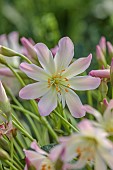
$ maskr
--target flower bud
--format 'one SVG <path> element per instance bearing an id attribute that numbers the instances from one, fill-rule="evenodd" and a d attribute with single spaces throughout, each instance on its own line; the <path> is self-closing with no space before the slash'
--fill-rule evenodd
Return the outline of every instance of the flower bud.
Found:
<path id="1" fill-rule="evenodd" d="M 99 42 L 99 45 L 104 55 L 106 55 L 106 40 L 104 36 L 102 36 Z"/>
<path id="2" fill-rule="evenodd" d="M 6 114 L 8 114 L 10 112 L 11 108 L 9 101 L 4 88 L 0 80 L 0 110 L 1 110 Z"/>
<path id="3" fill-rule="evenodd" d="M 113 58 L 112 58 L 110 70 L 110 80 L 113 87 Z"/>
<path id="4" fill-rule="evenodd" d="M 1 148 L 0 149 L 0 160 L 6 160 L 7 159 L 8 160 L 9 159 L 9 155 L 6 151 Z"/>
<path id="5" fill-rule="evenodd" d="M 34 47 L 33 46 L 30 42 L 29 40 L 24 37 L 22 39 L 21 37 L 21 42 L 27 50 L 29 55 L 30 55 L 30 57 L 36 60 L 37 60 L 37 54 Z"/>
<path id="6" fill-rule="evenodd" d="M 3 55 L 0 54 L 0 63 L 4 65 L 7 65 L 7 63 Z"/>
<path id="7" fill-rule="evenodd" d="M 97 45 L 96 48 L 96 56 L 98 61 L 101 66 L 103 65 L 106 66 L 106 60 L 104 55 L 99 45 Z"/>
<path id="8" fill-rule="evenodd" d="M 111 58 L 113 57 L 113 45 L 109 42 L 107 42 L 108 52 Z"/>
<path id="9" fill-rule="evenodd" d="M 110 69 L 105 69 L 101 70 L 93 70 L 89 72 L 89 75 L 93 77 L 106 78 L 110 78 Z"/>
<path id="10" fill-rule="evenodd" d="M 1 54 L 8 57 L 17 56 L 18 56 L 18 53 L 13 50 L 11 50 L 11 49 L 4 46 L 0 46 L 0 54 Z"/>

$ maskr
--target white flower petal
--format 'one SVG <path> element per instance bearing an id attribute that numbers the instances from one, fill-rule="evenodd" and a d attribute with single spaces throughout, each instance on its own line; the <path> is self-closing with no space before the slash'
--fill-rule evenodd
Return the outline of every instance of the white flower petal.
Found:
<path id="1" fill-rule="evenodd" d="M 57 106 L 57 96 L 56 89 L 51 88 L 47 94 L 42 97 L 38 104 L 39 111 L 41 116 L 46 116 L 50 114 Z"/>
<path id="2" fill-rule="evenodd" d="M 64 71 L 62 75 L 63 75 L 63 77 L 71 78 L 85 71 L 89 66 L 91 62 L 92 56 L 92 55 L 91 53 L 88 57 L 82 58 L 77 59 L 74 63 L 73 63 Z"/>
<path id="3" fill-rule="evenodd" d="M 108 150 L 103 148 L 102 150 L 102 147 L 97 149 L 99 150 L 101 155 L 104 160 L 108 165 L 112 170 L 113 168 L 113 150 Z"/>
<path id="4" fill-rule="evenodd" d="M 51 52 L 45 44 L 41 43 L 37 43 L 34 47 L 36 50 L 38 57 L 40 63 L 45 70 L 52 74 L 56 73 L 55 72 L 55 67 L 53 57 Z"/>
<path id="5" fill-rule="evenodd" d="M 62 38 L 59 42 L 59 47 L 58 51 L 55 56 L 55 59 L 54 57 L 55 64 L 57 71 L 58 72 L 66 68 L 67 68 L 67 67 L 70 63 L 74 55 L 74 46 L 70 38 L 69 37 L 66 37 Z"/>
<path id="6" fill-rule="evenodd" d="M 48 80 L 49 75 L 40 67 L 39 67 L 34 64 L 29 64 L 24 62 L 20 64 L 20 68 L 26 75 L 32 79 L 39 81 L 42 80 Z"/>
<path id="7" fill-rule="evenodd" d="M 73 117 L 79 118 L 85 116 L 85 109 L 84 111 L 83 106 L 77 94 L 73 92 L 73 91 L 69 89 L 69 91 L 65 93 L 66 101 L 68 107 Z"/>
<path id="8" fill-rule="evenodd" d="M 90 90 L 95 89 L 99 86 L 101 81 L 100 78 L 97 78 L 89 76 L 76 76 L 78 77 L 71 78 L 69 81 L 70 87 L 76 90 Z"/>
<path id="9" fill-rule="evenodd" d="M 40 97 L 46 94 L 49 90 L 50 89 L 46 86 L 48 86 L 47 82 L 39 82 L 31 84 L 30 84 L 26 86 L 20 90 L 19 95 L 22 99 L 35 99 Z"/>
<path id="10" fill-rule="evenodd" d="M 93 169 L 98 170 L 102 170 L 100 169 L 104 170 L 107 170 L 107 166 L 104 161 L 102 157 L 97 153 L 96 152 L 95 159 L 95 166 L 94 164 L 95 168 Z"/>

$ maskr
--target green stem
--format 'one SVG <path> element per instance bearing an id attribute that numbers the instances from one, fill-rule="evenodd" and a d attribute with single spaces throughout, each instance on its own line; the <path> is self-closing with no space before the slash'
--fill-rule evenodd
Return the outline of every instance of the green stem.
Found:
<path id="1" fill-rule="evenodd" d="M 12 167 L 13 170 L 20 170 L 16 168 L 10 161 L 6 160 L 4 160 L 5 163 L 11 167 Z"/>
<path id="2" fill-rule="evenodd" d="M 13 160 L 13 156 L 14 146 L 13 148 L 14 140 L 12 135 L 11 141 L 11 145 L 10 149 L 11 147 L 11 151 L 10 155 L 12 160 Z M 12 167 L 10 165 L 10 170 L 12 170 Z"/>
<path id="3" fill-rule="evenodd" d="M 45 122 L 44 123 L 48 129 L 53 138 L 58 142 L 58 136 L 57 135 L 51 127 L 49 123 L 48 122 L 45 117 L 41 117 L 39 118 L 43 121 L 41 122 Z"/>
<path id="4" fill-rule="evenodd" d="M 9 157 L 9 161 L 13 163 L 18 169 L 18 170 L 22 170 L 20 166 L 19 166 L 17 162 L 10 158 Z"/>
<path id="5" fill-rule="evenodd" d="M 30 135 L 29 134 L 29 133 L 20 126 L 14 121 L 13 122 L 13 123 L 22 133 L 32 141 L 34 141 L 33 137 Z"/>
<path id="6" fill-rule="evenodd" d="M 62 119 L 60 120 L 62 120 L 74 130 L 74 131 L 78 132 L 80 131 L 76 128 L 65 119 L 55 110 L 54 109 L 55 114 L 59 117 Z"/>
<path id="7" fill-rule="evenodd" d="M 91 91 L 87 91 L 87 95 L 88 103 L 89 105 L 93 106 L 92 96 Z"/>
<path id="8" fill-rule="evenodd" d="M 19 107 L 15 105 L 11 105 L 12 107 L 13 108 L 17 110 L 21 111 L 26 114 L 29 115 L 35 119 L 39 122 L 40 122 L 40 121 L 39 117 L 38 117 L 30 111 L 27 110 L 23 108 Z"/>
<path id="9" fill-rule="evenodd" d="M 17 53 L 17 56 L 19 56 L 25 60 L 30 64 L 32 64 L 32 62 L 25 56 L 23 54 Z"/>

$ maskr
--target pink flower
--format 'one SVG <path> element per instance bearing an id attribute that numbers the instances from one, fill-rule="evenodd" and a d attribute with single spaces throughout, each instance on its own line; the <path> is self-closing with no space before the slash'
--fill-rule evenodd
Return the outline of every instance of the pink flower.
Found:
<path id="1" fill-rule="evenodd" d="M 49 170 L 47 169 L 51 170 L 55 170 L 54 165 L 54 164 L 48 157 L 48 153 L 47 153 L 38 147 L 38 146 L 35 141 L 31 143 L 31 148 L 34 150 L 24 150 L 26 157 L 26 165 L 24 170 L 28 170 L 31 168 L 29 167 L 34 167 L 35 170 L 40 170 L 38 169 L 42 170 L 40 169 L 44 170 L 43 169 L 47 170 L 45 169 Z"/>
<path id="2" fill-rule="evenodd" d="M 89 163 L 91 166 L 91 164 L 94 165 L 94 169 L 96 170 L 105 169 L 107 168 L 107 164 L 110 168 L 111 169 L 113 169 L 113 160 L 112 162 L 113 156 L 113 143 L 107 139 L 108 134 L 101 129 L 93 127 L 91 122 L 87 120 L 84 119 L 82 122 L 80 122 L 78 126 L 80 131 L 78 134 L 76 133 L 69 137 L 66 138 L 68 139 L 63 138 L 63 141 L 61 138 L 61 142 L 68 146 L 65 149 L 65 156 L 68 155 L 69 161 L 75 158 L 78 160 L 74 163 L 69 163 L 66 165 L 68 168 L 69 169 L 82 169 L 85 165 Z"/>
<path id="3" fill-rule="evenodd" d="M 35 99 L 41 97 L 41 98 L 38 104 L 40 115 L 45 116 L 49 115 L 57 106 L 57 102 L 58 100 L 62 102 L 63 107 L 65 107 L 65 103 L 66 103 L 72 115 L 73 116 L 77 118 L 82 117 L 86 114 L 82 107 L 83 106 L 78 96 L 74 91 L 75 90 L 90 90 L 94 89 L 98 87 L 100 83 L 100 79 L 89 76 L 78 76 L 76 75 L 80 74 L 86 70 L 89 66 L 91 62 L 92 57 L 91 53 L 88 57 L 84 58 L 81 58 L 77 60 L 70 65 L 69 65 L 73 57 L 74 53 L 74 46 L 72 42 L 69 37 L 63 37 L 59 42 L 59 48 L 54 58 L 53 57 L 51 52 L 47 47 L 47 46 L 41 43 L 36 44 L 35 47 L 39 61 L 43 68 L 37 66 L 33 64 L 23 63 L 20 65 L 20 69 L 27 74 L 27 76 L 39 82 L 37 82 L 26 86 L 20 91 L 19 96 L 24 99 Z"/>
<path id="4" fill-rule="evenodd" d="M 98 44 L 96 47 L 96 55 L 97 59 L 101 65 L 102 65 L 106 66 L 106 60 L 103 52 L 100 46 Z"/>
<path id="5" fill-rule="evenodd" d="M 110 100 L 110 101 L 107 105 L 105 100 L 104 98 L 105 107 L 106 105 L 107 107 L 104 113 L 102 114 L 98 111 L 92 107 L 88 105 L 84 105 L 84 109 L 87 110 L 85 111 L 91 114 L 95 117 L 98 122 L 99 123 L 95 122 L 97 123 L 94 122 L 95 125 L 102 128 L 107 132 L 111 134 L 109 135 L 113 135 L 113 117 L 112 113 L 113 107 L 113 100 Z"/>

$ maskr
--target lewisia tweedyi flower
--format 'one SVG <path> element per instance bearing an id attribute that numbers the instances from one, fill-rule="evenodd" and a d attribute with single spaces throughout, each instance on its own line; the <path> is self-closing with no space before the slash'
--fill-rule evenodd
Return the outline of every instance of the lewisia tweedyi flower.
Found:
<path id="1" fill-rule="evenodd" d="M 102 128 L 111 135 L 113 135 L 113 100 L 109 100 L 111 101 L 109 102 L 107 107 L 104 113 L 103 112 L 103 117 L 101 113 L 92 107 L 88 105 L 84 105 L 84 110 L 85 108 L 86 112 L 90 113 L 97 119 L 98 123 L 96 122 L 94 122 L 95 125 L 100 127 Z"/>
<path id="2" fill-rule="evenodd" d="M 38 146 L 35 141 L 31 143 L 31 148 L 34 150 L 24 150 L 26 157 L 26 165 L 24 169 L 25 170 L 29 170 L 30 168 L 34 170 L 55 170 L 54 164 L 48 157 L 49 154 L 44 151 L 38 147 Z"/>
<path id="3" fill-rule="evenodd" d="M 88 57 L 84 58 L 81 58 L 77 60 L 70 65 L 69 65 L 73 57 L 74 53 L 74 46 L 72 42 L 69 37 L 63 37 L 59 42 L 59 48 L 54 58 L 53 57 L 51 52 L 47 47 L 47 46 L 41 43 L 37 43 L 35 46 L 37 53 L 39 61 L 43 68 L 37 66 L 33 64 L 23 63 L 21 63 L 20 68 L 21 70 L 27 74 L 27 76 L 37 81 L 39 81 L 38 82 L 28 85 L 21 90 L 19 94 L 21 98 L 26 99 L 35 99 L 41 97 L 42 97 L 38 104 L 39 111 L 42 116 L 46 116 L 50 114 L 57 106 L 57 102 L 58 100 L 62 101 L 63 108 L 65 105 L 65 101 L 70 111 L 73 116 L 78 118 L 84 116 L 85 112 L 82 108 L 82 104 L 78 96 L 74 91 L 75 90 L 89 90 L 94 89 L 98 87 L 100 83 L 100 79 L 89 76 L 78 76 L 76 75 L 80 74 L 86 70 L 89 66 L 91 62 L 92 57 L 91 53 Z"/>
<path id="4" fill-rule="evenodd" d="M 93 127 L 91 122 L 86 119 L 85 119 L 81 122 L 80 122 L 78 126 L 80 131 L 79 133 L 76 133 L 69 137 L 67 137 L 67 141 L 64 136 L 63 139 L 61 137 L 60 141 L 66 145 L 68 146 L 65 149 L 65 157 L 69 156 L 68 157 L 70 162 L 71 159 L 76 157 L 77 159 L 77 160 L 74 164 L 70 163 L 67 165 L 68 169 L 82 169 L 88 162 L 90 165 L 94 165 L 94 169 L 97 170 L 103 169 L 105 170 L 107 169 L 107 165 L 111 168 L 109 169 L 113 169 L 113 143 L 107 139 L 108 134 L 101 129 Z"/>

